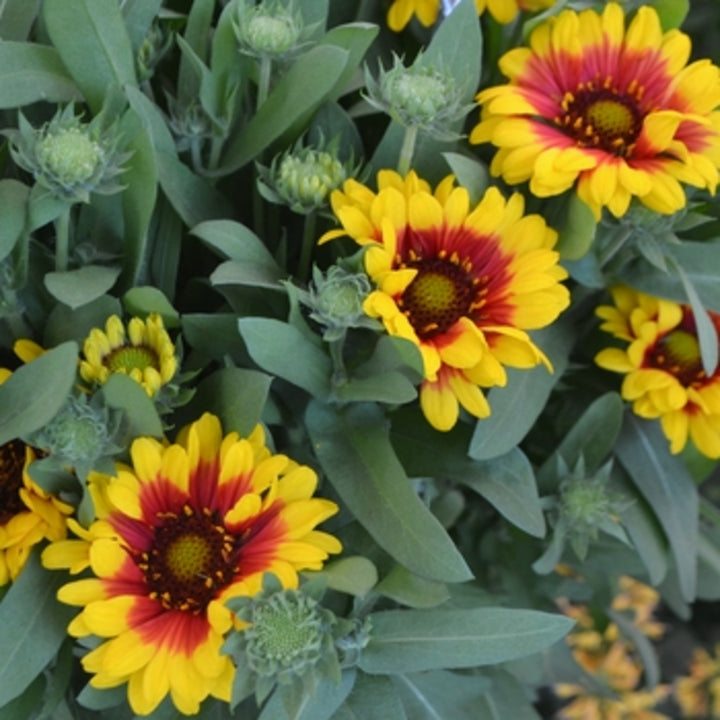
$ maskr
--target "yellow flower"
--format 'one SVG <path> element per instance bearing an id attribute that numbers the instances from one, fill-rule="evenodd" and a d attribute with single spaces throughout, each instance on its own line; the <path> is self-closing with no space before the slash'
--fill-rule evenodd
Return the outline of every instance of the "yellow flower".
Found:
<path id="1" fill-rule="evenodd" d="M 467 189 L 454 186 L 453 176 L 446 177 L 434 191 L 412 171 L 404 178 L 390 170 L 378 172 L 378 193 L 351 179 L 331 195 L 332 208 L 344 228 L 327 232 L 319 242 L 346 235 L 367 248 L 364 257 L 366 271 L 378 288 L 365 299 L 364 310 L 369 316 L 381 319 L 388 333 L 409 340 L 420 349 L 424 366 L 424 380 L 420 389 L 420 404 L 427 419 L 437 430 L 450 430 L 457 421 L 460 404 L 474 417 L 487 417 L 491 411 L 481 388 L 506 384 L 505 366 L 528 368 L 548 361 L 525 331 L 549 325 L 569 303 L 569 292 L 560 282 L 567 276 L 553 249 L 557 236 L 539 215 L 523 215 L 523 196 L 514 193 L 507 201 L 496 188 L 490 188 L 476 207 L 471 207 Z"/>
<path id="2" fill-rule="evenodd" d="M 634 614 L 633 623 L 647 637 L 654 640 L 660 639 L 664 634 L 665 626 L 654 619 L 654 613 L 660 598 L 659 593 L 653 588 L 629 576 L 624 575 L 618 579 L 619 591 L 612 601 L 612 609 L 620 611 L 631 610 Z"/>
<path id="3" fill-rule="evenodd" d="M 80 374 L 86 382 L 104 384 L 112 373 L 120 373 L 127 374 L 141 384 L 147 393 L 151 397 L 172 380 L 177 370 L 177 362 L 174 346 L 164 326 L 161 316 L 153 313 L 145 320 L 135 317 L 130 320 L 126 328 L 117 314 L 108 318 L 104 331 L 98 328 L 93 328 L 83 343 L 84 358 L 80 363 Z"/>
<path id="4" fill-rule="evenodd" d="M 691 661 L 689 676 L 676 678 L 673 690 L 674 698 L 682 710 L 682 717 L 689 718 L 720 718 L 720 645 L 716 645 L 713 657 L 703 648 L 695 648 Z"/>
<path id="5" fill-rule="evenodd" d="M 388 25 L 393 31 L 400 32 L 410 21 L 414 14 L 424 26 L 429 27 L 436 23 L 441 5 L 441 0 L 394 0 L 388 11 L 387 20 Z M 494 19 L 501 23 L 506 24 L 515 19 L 519 10 L 532 12 L 548 8 L 554 4 L 555 0 L 474 0 L 478 14 L 488 11 Z"/>
<path id="6" fill-rule="evenodd" d="M 715 192 L 720 160 L 720 70 L 707 59 L 687 64 L 692 49 L 689 37 L 676 29 L 663 33 L 656 10 L 649 6 L 641 7 L 625 29 L 625 13 L 618 3 L 608 3 L 602 12 L 565 10 L 533 31 L 529 46 L 512 49 L 500 59 L 500 67 L 510 83 L 485 89 L 476 96 L 482 107 L 482 119 L 469 136 L 472 143 L 490 142 L 499 148 L 491 163 L 491 172 L 513 185 L 530 180 L 529 189 L 537 197 L 555 196 L 575 186 L 578 194 L 599 220 L 604 206 L 618 218 L 626 212 L 633 196 L 657 213 L 674 213 L 685 206 L 686 198 L 681 182 Z"/>
<path id="7" fill-rule="evenodd" d="M 621 387 L 622 397 L 633 403 L 633 411 L 641 417 L 651 419 L 659 418 L 672 453 L 679 453 L 684 448 L 689 437 L 701 453 L 710 458 L 720 458 L 720 369 L 708 377 L 703 369 L 695 323 L 689 306 L 650 296 L 627 287 L 619 286 L 610 289 L 615 306 L 600 306 L 596 313 L 605 321 L 600 328 L 629 344 L 624 348 L 605 348 L 594 359 L 599 366 L 625 375 Z M 709 313 L 716 329 L 720 329 L 720 315 Z"/>
<path id="8" fill-rule="evenodd" d="M 66 517 L 74 508 L 46 492 L 32 481 L 28 473 L 28 467 L 35 458 L 34 450 L 18 440 L 14 440 L 0 446 L 0 586 L 16 579 L 24 567 L 34 545 L 44 540 L 60 540 L 66 536 Z"/>
<path id="9" fill-rule="evenodd" d="M 260 425 L 245 439 L 232 432 L 224 437 L 219 419 L 207 413 L 179 434 L 175 444 L 163 444 L 151 438 L 137 438 L 129 449 L 133 466 L 117 465 L 115 475 L 90 474 L 90 484 L 97 520 L 86 530 L 77 527 L 81 539 L 50 545 L 43 554 L 44 565 L 78 572 L 89 565 L 94 576 L 65 584 L 58 592 L 59 601 L 83 608 L 67 628 L 72 637 L 94 635 L 104 640 L 81 659 L 93 687 L 104 688 L 127 684 L 128 700 L 135 714 L 149 715 L 168 694 L 180 713 L 197 714 L 201 702 L 209 695 L 229 702 L 234 671 L 230 656 L 220 653 L 224 637 L 236 621 L 224 603 L 232 597 L 253 596 L 261 591 L 263 573 L 272 571 L 286 589 L 298 587 L 298 571 L 320 569 L 329 554 L 342 550 L 336 538 L 314 528 L 337 511 L 336 503 L 313 496 L 318 478 L 311 468 L 299 465 L 284 455 L 273 455 L 266 446 Z"/>

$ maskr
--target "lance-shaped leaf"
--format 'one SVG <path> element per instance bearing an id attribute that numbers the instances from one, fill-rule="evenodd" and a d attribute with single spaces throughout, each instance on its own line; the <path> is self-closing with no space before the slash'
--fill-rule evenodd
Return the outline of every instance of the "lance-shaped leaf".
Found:
<path id="1" fill-rule="evenodd" d="M 417 495 L 391 445 L 388 436 L 388 424 L 380 408 L 371 404 L 351 406 L 341 412 L 317 403 L 311 403 L 306 416 L 306 422 L 316 455 L 324 471 L 345 504 L 380 546 L 406 568 L 422 577 L 443 582 L 459 582 L 470 579 L 472 575 L 463 558 L 442 526 Z"/>
<path id="2" fill-rule="evenodd" d="M 360 658 L 358 665 L 364 671 L 373 674 L 409 673 L 436 669 L 465 668 L 499 663 L 529 655 L 545 649 L 563 637 L 573 625 L 574 621 L 562 615 L 531 610 L 490 607 L 454 610 L 389 610 L 371 614 L 372 635 Z"/>

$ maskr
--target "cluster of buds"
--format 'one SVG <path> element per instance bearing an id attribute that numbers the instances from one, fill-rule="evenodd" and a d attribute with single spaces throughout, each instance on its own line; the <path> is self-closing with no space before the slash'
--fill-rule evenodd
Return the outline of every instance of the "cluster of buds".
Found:
<path id="1" fill-rule="evenodd" d="M 99 116 L 89 123 L 83 123 L 75 113 L 72 105 L 68 105 L 39 129 L 33 128 L 20 112 L 17 130 L 5 131 L 11 141 L 10 150 L 15 163 L 32 174 L 36 181 L 57 197 L 70 203 L 89 202 L 90 193 L 110 195 L 121 190 L 123 186 L 117 182 L 117 178 L 125 169 L 121 166 L 131 154 L 119 151 L 120 136 L 113 128 L 103 131 Z"/>
<path id="2" fill-rule="evenodd" d="M 365 67 L 366 100 L 375 108 L 387 114 L 405 128 L 417 128 L 435 139 L 449 141 L 459 139 L 459 135 L 448 128 L 466 116 L 473 106 L 463 102 L 463 89 L 459 87 L 452 74 L 443 64 L 434 65 L 426 64 L 420 52 L 411 66 L 405 67 L 399 57 L 394 56 L 393 66 L 387 71 L 381 65 L 378 80 Z"/>

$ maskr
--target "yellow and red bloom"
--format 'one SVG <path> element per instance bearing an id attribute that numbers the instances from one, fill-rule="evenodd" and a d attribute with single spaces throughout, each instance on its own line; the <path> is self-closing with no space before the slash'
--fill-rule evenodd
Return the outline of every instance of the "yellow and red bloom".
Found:
<path id="1" fill-rule="evenodd" d="M 320 242 L 347 235 L 366 248 L 364 259 L 366 271 L 377 288 L 363 301 L 366 314 L 381 319 L 388 333 L 410 340 L 421 350 L 425 375 L 420 390 L 421 407 L 428 421 L 439 430 L 450 430 L 457 421 L 460 404 L 475 417 L 487 417 L 491 411 L 481 388 L 506 384 L 505 366 L 528 368 L 543 362 L 549 369 L 548 361 L 525 331 L 549 325 L 569 304 L 569 291 L 559 282 L 567 276 L 553 249 L 557 235 L 539 215 L 523 215 L 524 201 L 518 193 L 506 200 L 496 188 L 490 188 L 475 208 L 471 207 L 467 189 L 455 186 L 453 176 L 446 177 L 434 191 L 412 171 L 404 178 L 389 169 L 378 173 L 378 193 L 352 179 L 331 195 L 332 207 L 343 228 L 325 233 Z"/>
<path id="2" fill-rule="evenodd" d="M 633 411 L 642 418 L 659 419 L 673 454 L 683 450 L 689 437 L 700 452 L 710 458 L 720 458 L 720 369 L 708 377 L 703 368 L 696 327 L 690 306 L 651 296 L 624 286 L 615 286 L 610 290 L 615 306 L 600 306 L 596 312 L 604 321 L 600 328 L 629 344 L 623 348 L 606 348 L 596 355 L 595 360 L 600 367 L 625 375 L 621 387 L 622 398 L 633 403 Z M 709 313 L 716 329 L 720 331 L 720 314 Z"/>
<path id="3" fill-rule="evenodd" d="M 388 11 L 387 20 L 388 26 L 394 31 L 398 32 L 404 29 L 414 15 L 426 27 L 432 26 L 436 21 L 442 4 L 441 0 L 395 0 Z M 548 8 L 554 4 L 555 0 L 474 0 L 479 15 L 487 10 L 494 19 L 501 23 L 506 24 L 512 22 L 520 10 L 532 12 Z"/>
<path id="4" fill-rule="evenodd" d="M 286 589 L 298 587 L 298 571 L 320 569 L 329 554 L 342 550 L 336 538 L 314 528 L 337 511 L 336 503 L 312 496 L 318 481 L 313 470 L 279 454 L 273 455 L 266 446 L 260 425 L 245 439 L 232 432 L 224 437 L 219 418 L 207 413 L 182 432 L 173 445 L 145 437 L 135 440 L 130 451 L 132 466 L 118 465 L 114 476 L 91 473 L 90 480 L 97 518 L 79 540 L 48 546 L 42 560 L 48 566 L 80 570 L 88 563 L 94 576 L 65 584 L 57 593 L 61 602 L 84 608 L 69 625 L 68 632 L 77 638 L 93 634 L 105 640 L 81 659 L 94 687 L 105 688 L 128 684 L 128 701 L 136 714 L 150 714 L 168 694 L 180 712 L 193 715 L 207 696 L 229 701 L 234 671 L 230 657 L 220 653 L 225 634 L 233 627 L 242 628 L 224 603 L 230 598 L 260 593 L 264 572 L 274 573 Z"/>
<path id="5" fill-rule="evenodd" d="M 127 374 L 141 384 L 149 396 L 153 396 L 174 378 L 178 365 L 174 346 L 166 330 L 161 316 L 154 312 L 144 320 L 134 316 L 126 326 L 117 315 L 110 316 L 106 322 L 105 330 L 93 327 L 83 344 L 83 356 L 79 368 L 81 377 L 88 383 L 104 384 L 113 373 Z"/>
<path id="6" fill-rule="evenodd" d="M 625 14 L 618 3 L 608 3 L 603 12 L 565 10 L 533 31 L 529 47 L 512 49 L 500 59 L 500 70 L 510 79 L 508 84 L 484 89 L 475 98 L 482 107 L 482 119 L 469 136 L 472 143 L 490 142 L 499 148 L 492 161 L 491 172 L 513 185 L 529 180 L 530 192 L 539 197 L 555 196 L 575 186 L 578 195 L 599 219 L 605 206 L 617 218 L 626 212 L 634 196 L 652 210 L 667 214 L 680 210 L 687 202 L 681 182 L 715 192 L 720 164 L 720 70 L 707 59 L 687 64 L 692 47 L 688 36 L 676 29 L 663 33 L 656 10 L 649 6 L 641 7 L 625 29 Z"/>

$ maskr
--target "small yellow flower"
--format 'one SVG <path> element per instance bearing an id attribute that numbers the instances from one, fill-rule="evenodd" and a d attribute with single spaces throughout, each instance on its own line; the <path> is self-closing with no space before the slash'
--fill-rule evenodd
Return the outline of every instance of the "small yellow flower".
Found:
<path id="1" fill-rule="evenodd" d="M 673 690 L 674 699 L 680 707 L 684 718 L 720 718 L 720 644 L 717 644 L 713 657 L 703 648 L 696 648 L 693 653 L 688 676 L 676 679 Z"/>
<path id="2" fill-rule="evenodd" d="M 596 314 L 604 320 L 601 329 L 630 344 L 623 348 L 606 348 L 596 355 L 595 362 L 602 368 L 625 375 L 621 388 L 622 397 L 633 403 L 633 411 L 642 418 L 659 419 L 672 453 L 679 453 L 685 446 L 689 437 L 701 453 L 712 459 L 720 458 L 720 369 L 708 377 L 703 368 L 694 318 L 689 306 L 651 296 L 624 286 L 616 286 L 610 290 L 615 306 L 600 306 Z M 716 328 L 720 330 L 720 314 L 708 313 Z"/>
<path id="3" fill-rule="evenodd" d="M 175 376 L 178 365 L 174 346 L 164 326 L 161 315 L 153 313 L 144 320 L 138 317 L 132 318 L 126 326 L 116 314 L 107 319 L 104 331 L 98 328 L 93 328 L 83 343 L 83 358 L 80 363 L 80 375 L 87 382 L 93 384 L 104 384 L 113 372 L 127 374 L 141 384 L 149 396 L 153 396 Z"/>

